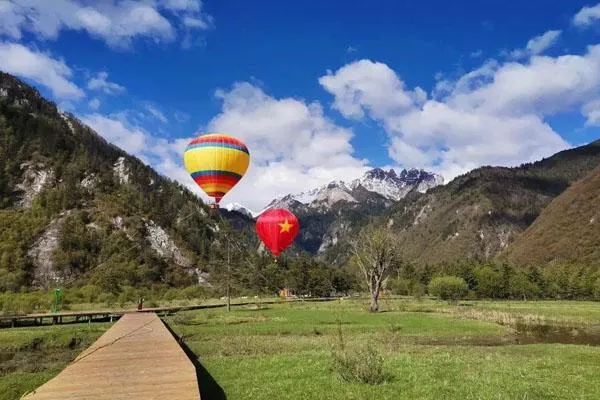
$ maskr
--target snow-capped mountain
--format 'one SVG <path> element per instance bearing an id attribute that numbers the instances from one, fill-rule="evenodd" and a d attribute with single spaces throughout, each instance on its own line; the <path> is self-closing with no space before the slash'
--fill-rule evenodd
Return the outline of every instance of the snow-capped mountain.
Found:
<path id="1" fill-rule="evenodd" d="M 366 172 L 362 177 L 354 180 L 348 184 L 342 181 L 334 181 L 321 187 L 297 194 L 289 194 L 274 200 L 264 209 L 275 208 L 291 208 L 295 206 L 304 205 L 310 208 L 328 208 L 341 201 L 349 203 L 358 203 L 357 193 L 361 188 L 369 192 L 377 194 L 386 199 L 397 201 L 403 198 L 413 189 L 423 193 L 430 189 L 443 183 L 443 177 L 420 169 L 402 170 L 399 174 L 393 169 L 386 171 L 380 168 L 376 168 Z"/>
<path id="2" fill-rule="evenodd" d="M 235 211 L 245 215 L 251 218 L 254 218 L 259 214 L 255 212 L 236 202 L 237 203 L 230 203 L 224 206 L 223 208 L 230 212 Z"/>

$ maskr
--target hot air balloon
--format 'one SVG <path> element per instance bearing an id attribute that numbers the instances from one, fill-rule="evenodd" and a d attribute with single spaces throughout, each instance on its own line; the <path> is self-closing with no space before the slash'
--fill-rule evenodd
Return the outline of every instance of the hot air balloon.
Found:
<path id="1" fill-rule="evenodd" d="M 289 211 L 284 209 L 269 209 L 260 215 L 256 222 L 256 228 L 259 238 L 276 257 L 290 245 L 294 240 L 299 231 L 299 222 L 295 215 Z"/>
<path id="2" fill-rule="evenodd" d="M 204 192 L 209 196 L 214 198 L 216 208 L 224 196 L 234 187 L 247 171 L 250 160 L 249 152 L 245 144 L 237 138 L 224 134 L 205 134 L 197 137 L 189 142 L 184 153 L 184 164 L 187 171 Z"/>

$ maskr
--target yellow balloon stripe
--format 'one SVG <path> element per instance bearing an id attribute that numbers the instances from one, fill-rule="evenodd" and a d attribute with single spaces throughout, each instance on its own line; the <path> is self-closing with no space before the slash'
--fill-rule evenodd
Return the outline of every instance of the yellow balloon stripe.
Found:
<path id="1" fill-rule="evenodd" d="M 184 154 L 184 162 L 186 169 L 190 174 L 199 171 L 208 170 L 229 171 L 237 174 L 243 176 L 248 169 L 250 158 L 248 154 L 242 151 L 234 149 L 221 147 L 201 147 L 187 150 Z"/>

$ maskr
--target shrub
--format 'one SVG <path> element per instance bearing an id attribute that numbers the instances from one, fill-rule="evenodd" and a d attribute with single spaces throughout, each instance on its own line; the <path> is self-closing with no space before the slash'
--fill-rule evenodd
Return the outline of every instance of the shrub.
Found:
<path id="1" fill-rule="evenodd" d="M 377 349 L 370 344 L 362 345 L 353 345 L 349 347 L 344 343 L 341 331 L 341 327 L 338 327 L 339 332 L 338 336 L 339 340 L 338 346 L 333 351 L 332 355 L 334 371 L 338 373 L 341 379 L 347 382 L 356 382 L 374 385 L 383 383 L 387 380 L 387 376 L 384 370 L 384 361 L 383 357 Z"/>
<path id="2" fill-rule="evenodd" d="M 428 290 L 429 294 L 445 300 L 457 300 L 467 295 L 468 291 L 468 286 L 464 279 L 456 276 L 439 276 L 441 277 L 436 277 L 431 280 L 428 286 Z"/>
<path id="3" fill-rule="evenodd" d="M 112 307 L 115 303 L 117 299 L 115 295 L 111 293 L 102 293 L 98 296 L 97 301 L 100 303 L 104 304 L 104 306 L 108 307 Z"/>
<path id="4" fill-rule="evenodd" d="M 411 291 L 412 282 L 410 280 L 403 278 L 391 278 L 388 283 L 388 288 L 392 294 L 399 295 L 410 295 Z"/>

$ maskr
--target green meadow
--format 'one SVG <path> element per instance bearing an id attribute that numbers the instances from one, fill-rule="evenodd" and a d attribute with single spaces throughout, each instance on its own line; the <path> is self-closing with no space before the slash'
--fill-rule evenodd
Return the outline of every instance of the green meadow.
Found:
<path id="1" fill-rule="evenodd" d="M 236 306 L 228 313 L 224 308 L 182 312 L 162 318 L 198 358 L 202 370 L 200 384 L 204 398 L 214 399 L 472 399 L 600 399 L 600 345 L 600 309 L 600 304 L 591 302 L 531 301 L 476 301 L 453 304 L 429 299 L 397 299 L 383 299 L 380 313 L 368 313 L 364 300 L 348 299 L 317 303 L 307 302 L 262 305 Z M 0 399 L 16 399 L 54 376 L 80 352 L 110 327 L 110 323 L 58 325 L 0 330 Z M 343 345 L 344 352 L 370 348 L 381 362 L 380 381 L 374 384 L 343 380 L 333 354 Z"/>

